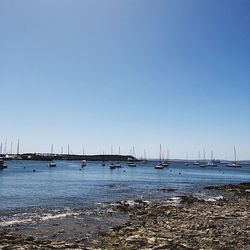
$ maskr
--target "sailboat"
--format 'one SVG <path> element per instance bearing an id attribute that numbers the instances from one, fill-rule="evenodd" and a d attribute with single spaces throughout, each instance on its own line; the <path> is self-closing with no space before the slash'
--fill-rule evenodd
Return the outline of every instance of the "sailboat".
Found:
<path id="1" fill-rule="evenodd" d="M 169 166 L 168 155 L 168 150 L 167 152 L 167 160 L 164 160 L 164 152 L 162 155 L 162 159 L 161 163 L 163 167 L 168 167 Z"/>
<path id="2" fill-rule="evenodd" d="M 188 152 L 186 150 L 186 159 L 185 166 L 188 166 L 189 165 L 188 160 Z"/>
<path id="3" fill-rule="evenodd" d="M 130 167 L 136 167 L 136 163 L 134 163 L 134 159 L 130 157 L 128 157 L 127 165 Z M 135 150 L 133 146 L 133 158 L 135 154 Z"/>
<path id="4" fill-rule="evenodd" d="M 200 151 L 198 151 L 198 160 L 193 163 L 193 165 L 200 165 Z"/>
<path id="5" fill-rule="evenodd" d="M 105 166 L 106 165 L 104 159 L 104 150 L 103 152 L 103 157 L 102 161 L 101 166 Z"/>
<path id="6" fill-rule="evenodd" d="M 85 167 L 86 165 L 86 160 L 85 159 L 81 161 L 81 167 Z"/>
<path id="7" fill-rule="evenodd" d="M 111 169 L 115 169 L 116 167 L 114 163 L 111 163 L 110 168 Z"/>
<path id="8" fill-rule="evenodd" d="M 146 164 L 148 161 L 146 157 L 146 150 L 144 148 L 144 160 L 143 158 L 142 163 Z"/>
<path id="9" fill-rule="evenodd" d="M 203 162 L 200 162 L 200 165 L 198 166 L 202 167 L 206 167 L 206 162 L 205 158 L 206 160 L 205 153 L 205 149 L 203 149 Z"/>
<path id="10" fill-rule="evenodd" d="M 211 150 L 211 158 L 210 162 L 207 163 L 206 166 L 210 166 L 215 167 L 218 165 L 214 162 L 213 155 L 213 150 Z"/>
<path id="11" fill-rule="evenodd" d="M 230 162 L 231 163 L 226 164 L 226 167 L 231 167 L 238 168 L 242 166 L 236 162 L 238 161 L 236 160 L 237 158 L 236 150 L 234 146 L 234 161 Z"/>
<path id="12" fill-rule="evenodd" d="M 159 157 L 160 155 L 159 159 L 159 163 L 153 167 L 156 169 L 164 169 L 164 167 L 162 163 L 162 158 L 161 160 L 162 156 L 161 149 L 161 143 L 160 146 L 160 152 Z"/>
<path id="13" fill-rule="evenodd" d="M 115 167 L 117 168 L 121 168 L 122 167 L 120 163 L 121 162 L 116 162 Z M 120 145 L 119 147 L 119 157 L 120 155 Z"/>
<path id="14" fill-rule="evenodd" d="M 49 163 L 49 167 L 56 167 L 56 163 L 55 160 L 53 160 Z"/>
<path id="15" fill-rule="evenodd" d="M 54 159 L 51 159 L 53 160 L 49 163 L 49 167 L 56 167 L 56 163 Z M 51 156 L 53 156 L 53 145 L 52 143 L 51 150 Z"/>

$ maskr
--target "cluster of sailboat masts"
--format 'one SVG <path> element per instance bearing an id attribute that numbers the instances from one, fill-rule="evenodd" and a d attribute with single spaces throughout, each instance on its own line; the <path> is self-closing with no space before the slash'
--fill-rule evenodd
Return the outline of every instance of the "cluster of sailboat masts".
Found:
<path id="1" fill-rule="evenodd" d="M 215 160 L 213 157 L 213 151 L 211 151 L 211 160 L 207 162 L 206 159 L 205 153 L 205 149 L 203 149 L 203 155 L 204 159 L 200 161 L 200 151 L 199 154 L 199 160 L 195 161 L 196 162 L 191 163 L 187 160 L 184 165 L 187 166 L 190 164 L 196 165 L 203 168 L 204 167 L 217 167 L 220 162 L 219 160 Z M 162 153 L 162 147 L 160 144 L 159 161 L 154 167 L 156 169 L 163 169 L 169 167 L 170 163 L 171 163 L 167 155 L 167 159 L 164 159 L 164 155 Z M 230 162 L 225 165 L 228 167 L 241 167 L 241 166 L 237 161 L 237 156 L 235 146 L 234 148 L 234 161 Z M 128 157 L 127 164 L 128 167 L 136 167 L 136 163 L 134 160 L 134 158 Z M 120 162 L 113 162 L 109 165 L 110 169 L 121 168 L 122 166 Z M 87 164 L 87 162 L 84 158 L 81 162 L 81 167 L 85 167 Z M 52 160 L 49 164 L 50 167 L 54 167 L 57 165 L 56 164 L 55 160 Z M 145 164 L 148 162 L 146 158 L 146 156 L 141 162 Z M 106 162 L 104 160 L 101 162 L 101 166 L 106 166 Z M 186 154 L 186 158 L 189 158 L 187 156 Z"/>

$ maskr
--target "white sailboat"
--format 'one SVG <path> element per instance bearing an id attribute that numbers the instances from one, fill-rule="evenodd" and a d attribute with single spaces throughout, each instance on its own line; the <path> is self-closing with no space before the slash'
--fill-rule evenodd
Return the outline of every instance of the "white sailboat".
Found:
<path id="1" fill-rule="evenodd" d="M 116 162 L 115 167 L 117 168 L 121 168 L 122 167 L 120 163 L 121 162 Z M 118 154 L 120 157 L 120 147 L 119 145 L 119 150 Z"/>
<path id="2" fill-rule="evenodd" d="M 49 163 L 49 167 L 56 167 L 56 163 L 55 160 L 53 160 Z"/>
<path id="3" fill-rule="evenodd" d="M 198 151 L 198 160 L 193 163 L 193 165 L 198 165 L 199 167 L 200 163 L 200 151 Z"/>
<path id="4" fill-rule="evenodd" d="M 198 166 L 202 167 L 206 167 L 207 163 L 206 165 L 206 162 L 205 149 L 203 149 L 203 162 L 200 162 L 200 165 Z"/>
<path id="5" fill-rule="evenodd" d="M 103 159 L 101 165 L 101 166 L 105 166 L 106 165 L 104 159 L 104 150 L 103 152 Z"/>
<path id="6" fill-rule="evenodd" d="M 49 163 L 49 167 L 56 167 L 56 163 L 54 159 L 51 159 L 53 160 Z M 53 143 L 51 146 L 51 156 L 55 155 L 53 153 Z"/>
<path id="7" fill-rule="evenodd" d="M 162 158 L 161 160 L 162 156 L 161 149 L 162 151 L 161 147 L 161 143 L 160 145 L 160 152 L 159 157 L 160 155 L 159 159 L 159 163 L 153 167 L 156 169 L 164 169 L 164 167 L 162 163 Z"/>
<path id="8" fill-rule="evenodd" d="M 148 161 L 146 157 L 146 150 L 144 148 L 144 160 L 143 158 L 142 163 L 146 164 Z"/>
<path id="9" fill-rule="evenodd" d="M 168 148 L 167 150 L 167 160 L 164 159 L 164 153 L 163 151 L 162 157 L 162 161 L 161 162 L 163 166 L 164 167 L 168 167 L 169 166 L 168 155 Z"/>
<path id="10" fill-rule="evenodd" d="M 86 165 L 86 160 L 85 159 L 81 161 L 81 167 L 85 167 Z"/>
<path id="11" fill-rule="evenodd" d="M 232 167 L 237 168 L 241 167 L 241 165 L 237 163 L 237 155 L 235 147 L 234 148 L 234 161 L 231 162 L 225 165 L 228 167 Z"/>
<path id="12" fill-rule="evenodd" d="M 128 167 L 136 167 L 136 163 L 134 162 L 134 158 L 129 157 L 127 163 Z M 135 150 L 133 145 L 133 155 L 131 156 L 135 157 Z"/>
<path id="13" fill-rule="evenodd" d="M 213 154 L 213 150 L 211 150 L 211 158 L 210 162 L 207 163 L 206 166 L 216 167 L 217 165 L 214 161 Z"/>

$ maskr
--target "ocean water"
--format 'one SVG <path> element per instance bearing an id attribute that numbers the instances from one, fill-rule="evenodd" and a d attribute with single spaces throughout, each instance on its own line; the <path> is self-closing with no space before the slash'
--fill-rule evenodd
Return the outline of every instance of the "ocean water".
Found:
<path id="1" fill-rule="evenodd" d="M 127 167 L 126 162 L 122 163 L 123 167 L 112 170 L 109 168 L 110 162 L 106 162 L 106 166 L 101 166 L 101 162 L 88 162 L 86 167 L 82 169 L 79 161 L 57 161 L 57 166 L 54 168 L 48 168 L 48 162 L 32 161 L 8 161 L 8 168 L 0 171 L 0 215 L 9 211 L 20 211 L 38 207 L 49 209 L 78 208 L 88 208 L 98 203 L 111 202 L 128 199 L 148 198 L 159 198 L 167 196 L 174 196 L 192 193 L 202 196 L 205 193 L 199 191 L 204 187 L 210 185 L 231 183 L 250 182 L 250 165 L 243 165 L 242 168 L 228 168 L 224 166 L 200 168 L 200 167 L 191 165 L 187 166 L 180 162 L 172 162 L 169 167 L 163 170 L 158 170 L 154 169 L 155 162 L 149 162 L 146 164 L 138 163 L 136 168 Z M 169 188 L 177 189 L 173 192 L 163 192 L 158 189 Z"/>

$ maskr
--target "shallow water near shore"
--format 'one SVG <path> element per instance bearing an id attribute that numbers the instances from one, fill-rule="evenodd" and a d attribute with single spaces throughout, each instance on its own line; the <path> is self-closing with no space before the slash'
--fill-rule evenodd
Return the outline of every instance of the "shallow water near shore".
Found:
<path id="1" fill-rule="evenodd" d="M 191 194 L 203 198 L 213 199 L 213 196 L 219 195 L 214 191 L 208 190 L 204 192 L 203 187 L 211 185 L 246 182 L 250 182 L 250 165 L 245 165 L 236 169 L 223 166 L 202 168 L 193 165 L 185 166 L 183 162 L 172 162 L 169 167 L 163 170 L 157 170 L 153 168 L 156 162 L 149 162 L 146 164 L 138 163 L 136 168 L 127 167 L 126 163 L 122 163 L 123 167 L 112 170 L 108 166 L 112 163 L 106 163 L 106 166 L 101 166 L 100 162 L 88 162 L 86 167 L 82 169 L 79 161 L 58 161 L 55 168 L 48 168 L 48 162 L 32 161 L 8 161 L 8 168 L 0 172 L 0 216 L 2 217 L 33 212 L 32 214 L 45 213 L 45 217 L 53 211 L 63 214 L 69 210 L 74 209 L 84 209 L 93 207 L 101 203 L 132 199 L 152 199 L 164 197 L 172 197 L 180 195 Z"/>

